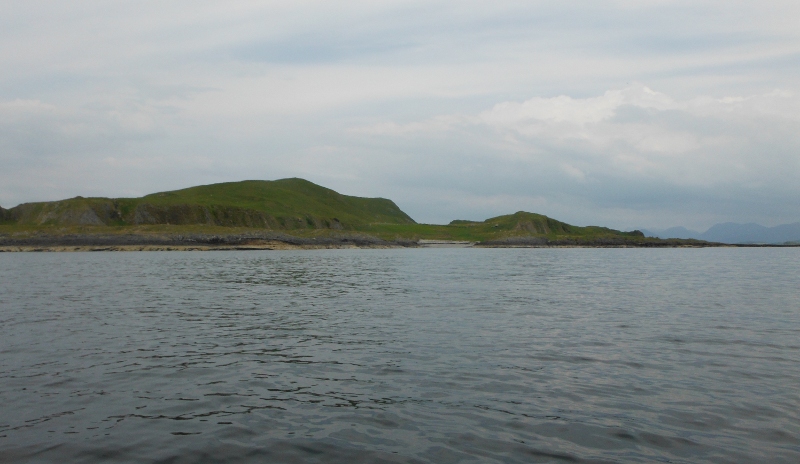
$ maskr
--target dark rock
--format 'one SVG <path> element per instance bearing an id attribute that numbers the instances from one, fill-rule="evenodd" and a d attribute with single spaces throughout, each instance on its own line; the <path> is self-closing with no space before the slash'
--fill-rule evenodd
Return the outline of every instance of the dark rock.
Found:
<path id="1" fill-rule="evenodd" d="M 0 246 L 51 247 L 90 246 L 94 247 L 117 246 L 192 246 L 198 245 L 232 247 L 262 244 L 266 241 L 274 241 L 299 246 L 396 246 L 413 247 L 418 245 L 415 241 L 407 240 L 386 241 L 366 234 L 345 234 L 323 237 L 299 237 L 275 231 L 265 231 L 260 233 L 221 235 L 200 234 L 180 235 L 125 234 L 117 235 L 94 234 L 80 235 L 76 234 L 66 235 L 56 235 L 40 234 L 24 237 L 0 236 Z"/>

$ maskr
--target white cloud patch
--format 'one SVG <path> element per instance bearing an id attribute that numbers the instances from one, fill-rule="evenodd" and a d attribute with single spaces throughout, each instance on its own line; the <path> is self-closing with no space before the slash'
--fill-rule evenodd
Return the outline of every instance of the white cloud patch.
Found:
<path id="1" fill-rule="evenodd" d="M 493 129 L 494 135 L 489 141 L 499 150 L 511 152 L 528 161 L 561 160 L 564 172 L 577 179 L 584 179 L 586 175 L 611 170 L 700 186 L 746 179 L 738 177 L 753 175 L 768 158 L 780 158 L 796 146 L 800 137 L 796 133 L 800 112 L 800 99 L 791 92 L 777 91 L 762 95 L 717 98 L 703 97 L 680 101 L 642 85 L 635 85 L 619 90 L 611 90 L 598 97 L 580 99 L 563 96 L 548 98 L 537 97 L 523 102 L 504 102 L 476 115 L 455 115 L 439 116 L 425 121 L 402 124 L 387 122 L 354 129 L 353 132 L 392 136 L 412 136 L 422 133 L 432 133 L 473 131 L 480 127 Z M 774 135 L 761 132 L 767 127 L 783 136 L 776 140 L 781 146 L 778 152 L 757 154 L 752 152 L 759 140 Z M 744 172 L 736 166 L 747 166 Z M 691 166 L 704 168 L 689 170 Z"/>
<path id="2" fill-rule="evenodd" d="M 800 2 L 779 0 L 765 4 L 714 0 L 567 2 L 444 0 L 328 3 L 320 0 L 289 2 L 236 0 L 220 3 L 183 0 L 126 2 L 33 0 L 3 4 L 0 23 L 0 205 L 80 195 L 128 195 L 245 178 L 304 177 L 350 194 L 390 196 L 419 221 L 446 222 L 456 217 L 480 218 L 527 208 L 577 223 L 595 223 L 618 227 L 683 225 L 700 229 L 719 221 L 759 221 L 767 225 L 800 220 L 797 185 L 800 124 L 797 91 Z"/>
<path id="3" fill-rule="evenodd" d="M 505 102 L 497 104 L 490 110 L 483 113 L 478 117 L 486 123 L 495 126 L 515 127 L 519 130 L 530 129 L 535 121 L 571 124 L 581 126 L 610 119 L 621 106 L 628 105 L 649 109 L 662 110 L 674 109 L 677 105 L 671 98 L 643 86 L 634 86 L 619 90 L 611 90 L 599 97 L 576 99 L 564 95 L 552 98 L 536 97 L 521 103 L 513 102 Z"/>
<path id="4" fill-rule="evenodd" d="M 778 90 L 760 95 L 714 98 L 704 96 L 682 100 L 637 84 L 622 89 L 610 90 L 597 97 L 577 98 L 562 95 L 550 98 L 537 97 L 521 102 L 503 102 L 477 114 L 443 115 L 423 121 L 400 124 L 388 122 L 360 128 L 354 131 L 385 138 L 387 144 L 396 144 L 398 139 L 448 140 L 455 151 L 466 149 L 464 142 L 481 147 L 482 153 L 468 158 L 447 158 L 462 165 L 514 165 L 508 184 L 531 194 L 556 198 L 574 193 L 582 197 L 583 207 L 632 208 L 655 208 L 667 203 L 679 209 L 692 202 L 710 202 L 712 198 L 726 197 L 740 200 L 742 209 L 752 209 L 753 196 L 768 195 L 787 198 L 800 194 L 800 187 L 794 180 L 800 177 L 800 99 L 792 92 Z M 788 217 L 799 212 L 794 205 L 785 205 Z M 526 176 L 531 183 L 521 188 Z M 487 174 L 497 168 L 484 169 Z"/>

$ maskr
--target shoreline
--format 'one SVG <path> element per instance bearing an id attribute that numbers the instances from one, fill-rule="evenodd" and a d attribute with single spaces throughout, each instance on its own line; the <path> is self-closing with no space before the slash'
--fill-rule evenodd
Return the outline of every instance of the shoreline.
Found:
<path id="1" fill-rule="evenodd" d="M 585 248 L 650 249 L 655 248 L 664 249 L 689 248 L 693 249 L 710 248 L 798 248 L 800 245 L 766 244 L 709 244 L 705 245 L 689 244 L 666 244 L 662 245 L 644 244 L 535 244 L 525 245 L 517 244 L 499 245 L 495 244 L 487 245 L 479 243 L 465 246 L 419 245 L 379 244 L 296 244 L 281 242 L 274 243 L 231 245 L 181 245 L 177 244 L 123 245 L 109 245 L 105 244 L 87 245 L 0 245 L 0 253 L 71 252 L 120 252 L 187 251 L 202 252 L 225 251 L 273 251 L 296 250 L 351 249 L 367 249 L 440 248 L 517 249 L 564 249 Z"/>
<path id="2" fill-rule="evenodd" d="M 799 247 L 800 244 L 730 244 L 674 239 L 635 239 L 624 237 L 599 237 L 587 239 L 561 237 L 557 238 L 519 236 L 481 242 L 438 239 L 402 239 L 386 240 L 364 233 L 342 233 L 333 235 L 310 237 L 295 236 L 283 233 L 269 232 L 265 233 L 225 234 L 214 235 L 208 234 L 78 234 L 56 235 L 43 234 L 24 237 L 0 236 L 0 252 L 46 252 L 151 251 L 213 251 L 355 249 L 434 248 L 712 248 L 723 247 L 772 248 Z"/>
<path id="3" fill-rule="evenodd" d="M 400 246 L 384 246 L 376 245 L 372 246 L 340 245 L 295 245 L 282 243 L 275 244 L 228 246 L 186 245 L 106 245 L 94 246 L 90 245 L 72 246 L 0 246 L 0 253 L 7 252 L 102 252 L 169 251 L 251 251 L 266 250 L 270 251 L 283 250 L 341 249 L 362 249 L 367 248 L 378 249 L 401 248 Z"/>

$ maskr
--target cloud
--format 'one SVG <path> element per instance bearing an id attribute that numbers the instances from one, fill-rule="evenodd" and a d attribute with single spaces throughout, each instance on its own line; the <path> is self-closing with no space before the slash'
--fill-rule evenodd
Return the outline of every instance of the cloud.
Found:
<path id="1" fill-rule="evenodd" d="M 132 2 L 30 0 L 3 4 L 0 27 L 0 205 L 78 195 L 135 195 L 205 183 L 252 178 L 301 176 L 350 194 L 390 196 L 419 221 L 446 222 L 456 217 L 481 218 L 518 209 L 532 209 L 577 223 L 596 223 L 619 227 L 684 225 L 701 229 L 721 220 L 761 221 L 766 224 L 797 221 L 798 130 L 799 2 L 779 0 L 763 4 L 712 0 L 575 2 L 445 0 L 330 3 L 322 1 Z"/>
<path id="2" fill-rule="evenodd" d="M 724 197 L 739 202 L 739 217 L 754 213 L 765 197 L 786 199 L 786 203 L 775 207 L 772 213 L 783 208 L 787 220 L 800 213 L 800 209 L 788 200 L 800 194 L 800 187 L 793 179 L 800 177 L 800 99 L 793 92 L 778 90 L 758 95 L 715 98 L 703 96 L 680 100 L 638 84 L 609 91 L 595 97 L 575 98 L 563 95 L 549 98 L 536 97 L 520 102 L 502 102 L 475 114 L 444 115 L 404 124 L 385 122 L 355 129 L 359 133 L 385 139 L 385 145 L 398 146 L 400 139 L 430 146 L 450 146 L 438 154 L 455 166 L 482 166 L 483 182 L 491 182 L 492 172 L 503 171 L 497 165 L 513 166 L 512 172 L 497 173 L 504 180 L 495 184 L 496 191 L 511 195 L 526 194 L 555 200 L 575 196 L 570 201 L 585 213 L 590 210 L 637 210 L 646 215 L 668 208 L 690 215 L 700 202 L 705 208 Z M 454 188 L 468 191 L 475 177 L 465 177 L 463 184 L 452 178 Z M 720 202 L 719 211 L 706 213 L 713 219 L 718 213 L 731 214 L 731 205 Z M 466 146 L 480 147 L 481 155 L 457 156 L 470 151 Z"/>

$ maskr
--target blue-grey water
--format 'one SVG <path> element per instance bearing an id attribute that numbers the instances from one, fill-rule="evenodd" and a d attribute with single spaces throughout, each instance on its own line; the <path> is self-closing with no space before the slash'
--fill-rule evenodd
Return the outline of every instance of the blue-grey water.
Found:
<path id="1" fill-rule="evenodd" d="M 99 253 L 0 253 L 0 462 L 521 462 L 800 463 L 800 249 L 438 249 Z"/>

